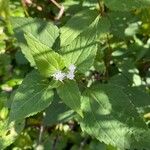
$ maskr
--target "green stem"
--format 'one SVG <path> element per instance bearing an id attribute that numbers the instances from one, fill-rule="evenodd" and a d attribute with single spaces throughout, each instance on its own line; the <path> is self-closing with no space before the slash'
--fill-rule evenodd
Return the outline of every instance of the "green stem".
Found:
<path id="1" fill-rule="evenodd" d="M 104 16 L 104 10 L 105 12 L 104 8 L 104 4 L 103 1 L 99 0 L 97 0 L 99 7 L 100 11 L 100 15 L 103 16 Z"/>
<path id="2" fill-rule="evenodd" d="M 107 40 L 108 50 L 105 55 L 105 61 L 106 71 L 105 75 L 108 80 L 109 75 L 110 61 L 111 61 L 112 53 L 112 49 L 110 45 L 109 39 L 109 35 L 107 33 Z"/>
<path id="3" fill-rule="evenodd" d="M 21 2 L 24 12 L 27 17 L 29 17 L 29 14 L 27 10 L 27 7 L 23 0 L 21 0 Z"/>

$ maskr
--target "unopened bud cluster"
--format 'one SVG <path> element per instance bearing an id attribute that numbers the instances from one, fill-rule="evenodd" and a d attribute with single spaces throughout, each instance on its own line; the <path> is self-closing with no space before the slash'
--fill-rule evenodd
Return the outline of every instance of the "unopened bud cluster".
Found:
<path id="1" fill-rule="evenodd" d="M 70 70 L 66 73 L 62 72 L 61 70 L 57 70 L 53 75 L 54 79 L 57 80 L 61 81 L 61 82 L 66 78 L 71 79 L 69 80 L 73 80 L 75 76 L 74 72 L 75 73 L 76 66 L 72 64 L 71 64 L 68 69 Z"/>

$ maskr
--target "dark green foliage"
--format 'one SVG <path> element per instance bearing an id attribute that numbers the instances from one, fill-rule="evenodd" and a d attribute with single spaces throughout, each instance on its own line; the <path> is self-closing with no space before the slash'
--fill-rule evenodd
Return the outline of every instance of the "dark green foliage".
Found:
<path id="1" fill-rule="evenodd" d="M 57 1 L 58 5 L 45 0 L 30 1 L 22 0 L 22 3 L 17 0 L 10 1 L 0 0 L 0 101 L 0 149 L 28 149 L 61 150 L 65 149 L 76 150 L 149 150 L 150 146 L 150 132 L 149 128 L 150 122 L 150 33 L 150 0 L 69 0 Z M 58 19 L 59 10 L 58 7 L 59 4 L 65 8 L 63 15 Z"/>

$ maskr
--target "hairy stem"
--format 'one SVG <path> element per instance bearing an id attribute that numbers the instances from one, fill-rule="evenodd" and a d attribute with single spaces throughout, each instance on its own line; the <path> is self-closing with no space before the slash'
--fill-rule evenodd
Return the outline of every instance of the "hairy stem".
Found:
<path id="1" fill-rule="evenodd" d="M 110 45 L 109 39 L 109 35 L 107 33 L 107 43 L 108 47 L 107 51 L 105 55 L 105 61 L 106 71 L 105 76 L 108 80 L 109 75 L 109 71 L 111 58 L 112 54 L 112 49 Z"/>
<path id="2" fill-rule="evenodd" d="M 103 16 L 104 16 L 104 10 L 105 12 L 104 7 L 104 3 L 102 1 L 98 0 L 97 0 L 99 7 L 100 11 L 100 15 Z"/>

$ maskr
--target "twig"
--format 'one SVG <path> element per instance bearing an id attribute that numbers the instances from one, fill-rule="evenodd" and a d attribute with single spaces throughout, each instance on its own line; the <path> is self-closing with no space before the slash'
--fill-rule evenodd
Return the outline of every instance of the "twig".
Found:
<path id="1" fill-rule="evenodd" d="M 64 7 L 65 6 L 61 5 L 54 0 L 50 0 L 54 5 L 60 9 L 59 13 L 58 14 L 56 18 L 55 16 L 55 20 L 59 20 L 62 16 L 64 12 Z"/>
<path id="2" fill-rule="evenodd" d="M 40 145 L 42 141 L 42 137 L 44 129 L 44 125 L 41 125 L 40 130 L 38 142 L 38 145 Z"/>
<path id="3" fill-rule="evenodd" d="M 42 137 L 44 129 L 44 125 L 41 125 L 40 128 L 40 130 L 37 144 L 35 148 L 35 150 L 39 150 L 43 149 L 42 142 Z"/>

